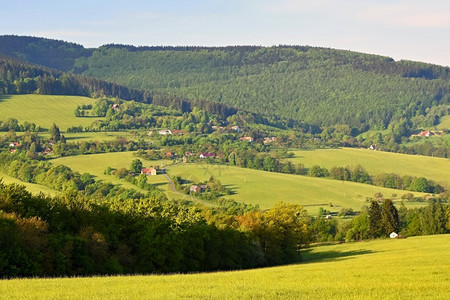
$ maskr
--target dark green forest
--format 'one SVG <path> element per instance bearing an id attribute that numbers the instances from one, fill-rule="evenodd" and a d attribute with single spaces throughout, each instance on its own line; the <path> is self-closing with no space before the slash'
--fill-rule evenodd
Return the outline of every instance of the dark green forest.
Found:
<path id="1" fill-rule="evenodd" d="M 361 131 L 372 129 L 386 129 L 391 122 L 426 115 L 426 110 L 440 104 L 448 105 L 450 98 L 450 68 L 410 61 L 395 61 L 391 58 L 348 51 L 311 47 L 293 46 L 260 47 L 252 46 L 219 47 L 215 48 L 199 47 L 138 47 L 112 44 L 93 49 L 85 49 L 78 45 L 43 39 L 34 39 L 22 37 L 5 36 L 0 38 L 0 52 L 26 61 L 109 81 L 128 87 L 144 91 L 156 99 L 178 99 L 213 102 L 260 114 L 275 120 L 279 118 L 289 119 L 320 126 L 329 126 L 337 124 L 346 124 Z M 48 55 L 53 57 L 51 63 L 44 58 L 46 49 L 51 49 Z M 32 55 L 34 48 L 39 48 L 40 57 Z M 69 62 L 73 62 L 72 66 L 68 67 Z"/>

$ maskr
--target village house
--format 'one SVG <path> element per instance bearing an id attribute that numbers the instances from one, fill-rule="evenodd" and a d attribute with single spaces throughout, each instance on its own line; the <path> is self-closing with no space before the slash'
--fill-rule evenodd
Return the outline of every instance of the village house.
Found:
<path id="1" fill-rule="evenodd" d="M 117 110 L 120 108 L 119 104 L 113 104 L 112 107 L 112 109 Z"/>
<path id="2" fill-rule="evenodd" d="M 426 137 L 428 137 L 434 135 L 431 131 L 421 131 L 420 135 Z"/>
<path id="3" fill-rule="evenodd" d="M 241 130 L 239 126 L 235 125 L 236 126 L 232 126 L 231 129 L 238 132 L 241 132 Z"/>
<path id="4" fill-rule="evenodd" d="M 44 149 L 43 154 L 46 155 L 52 154 L 52 149 L 48 147 Z"/>
<path id="5" fill-rule="evenodd" d="M 12 142 L 8 145 L 11 147 L 15 147 L 20 146 L 20 144 L 16 142 Z"/>
<path id="6" fill-rule="evenodd" d="M 268 144 L 272 142 L 276 142 L 277 141 L 277 137 L 265 137 L 263 142 L 264 144 Z"/>
<path id="7" fill-rule="evenodd" d="M 200 152 L 202 153 L 198 156 L 203 159 L 206 158 L 214 158 L 215 156 L 215 154 L 214 153 L 210 153 Z"/>
<path id="8" fill-rule="evenodd" d="M 141 174 L 143 174 L 149 176 L 153 175 L 157 175 L 157 171 L 156 168 L 152 167 L 148 168 L 141 169 Z"/>
<path id="9" fill-rule="evenodd" d="M 184 134 L 182 130 L 173 130 L 172 133 L 172 135 L 183 135 Z"/>
<path id="10" fill-rule="evenodd" d="M 160 130 L 158 133 L 161 135 L 172 135 L 172 131 L 170 130 Z"/>
<path id="11" fill-rule="evenodd" d="M 192 185 L 189 190 L 191 191 L 189 192 L 200 193 L 198 192 L 203 192 L 207 189 L 207 185 Z"/>
<path id="12" fill-rule="evenodd" d="M 241 137 L 240 139 L 243 141 L 253 142 L 254 141 L 253 137 Z"/>

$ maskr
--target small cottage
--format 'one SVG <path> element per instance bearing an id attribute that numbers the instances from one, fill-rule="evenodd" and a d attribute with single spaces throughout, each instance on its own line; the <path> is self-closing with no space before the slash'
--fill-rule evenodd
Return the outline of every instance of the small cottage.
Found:
<path id="1" fill-rule="evenodd" d="M 172 131 L 170 130 L 160 130 L 158 133 L 161 135 L 172 135 Z"/>
<path id="2" fill-rule="evenodd" d="M 147 175 L 148 176 L 157 175 L 157 170 L 153 167 L 149 167 L 151 168 L 147 168 L 141 169 L 141 174 Z"/>
<path id="3" fill-rule="evenodd" d="M 215 154 L 214 153 L 210 153 L 200 152 L 202 153 L 198 156 L 203 159 L 208 158 L 214 158 L 215 156 Z"/>

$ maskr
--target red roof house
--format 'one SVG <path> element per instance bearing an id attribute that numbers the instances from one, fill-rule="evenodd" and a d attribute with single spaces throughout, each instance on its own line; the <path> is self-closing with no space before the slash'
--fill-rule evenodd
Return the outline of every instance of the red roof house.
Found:
<path id="1" fill-rule="evenodd" d="M 157 175 L 157 170 L 153 167 L 149 167 L 151 168 L 147 168 L 141 169 L 141 174 L 144 174 L 148 176 L 155 175 Z"/>
<path id="2" fill-rule="evenodd" d="M 214 158 L 215 156 L 215 154 L 214 153 L 210 153 L 200 152 L 202 153 L 198 156 L 201 158 Z"/>

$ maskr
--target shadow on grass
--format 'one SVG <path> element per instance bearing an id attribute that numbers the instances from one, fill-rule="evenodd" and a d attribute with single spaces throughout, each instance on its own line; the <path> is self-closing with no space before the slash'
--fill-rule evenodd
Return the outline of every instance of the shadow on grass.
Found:
<path id="1" fill-rule="evenodd" d="M 306 249 L 301 252 L 302 262 L 303 263 L 325 262 L 332 261 L 336 261 L 350 258 L 356 256 L 374 253 L 374 251 L 370 250 L 360 249 L 362 250 L 342 251 L 327 251 L 312 253 L 312 249 Z"/>
<path id="2" fill-rule="evenodd" d="M 87 139 L 91 137 L 88 136 L 72 136 L 68 137 L 65 137 L 66 140 L 74 140 L 83 139 Z"/>
<path id="3" fill-rule="evenodd" d="M 0 103 L 13 97 L 10 95 L 1 95 L 0 98 Z"/>

